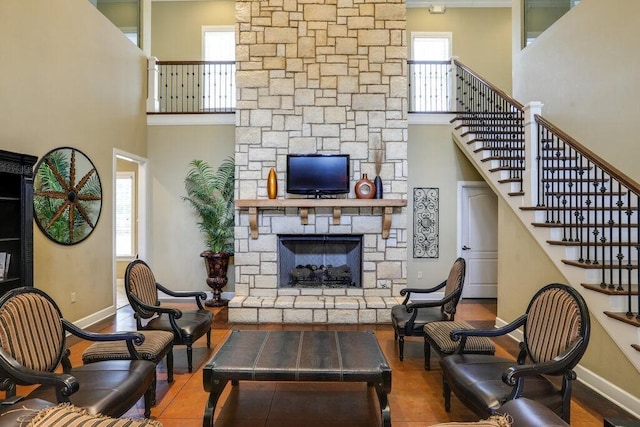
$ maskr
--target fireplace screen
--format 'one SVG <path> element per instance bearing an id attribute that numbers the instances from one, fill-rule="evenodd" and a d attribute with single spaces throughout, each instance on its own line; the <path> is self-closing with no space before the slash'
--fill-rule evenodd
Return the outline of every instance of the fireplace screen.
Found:
<path id="1" fill-rule="evenodd" d="M 361 287 L 362 265 L 362 235 L 279 235 L 278 255 L 279 277 L 279 287 Z"/>

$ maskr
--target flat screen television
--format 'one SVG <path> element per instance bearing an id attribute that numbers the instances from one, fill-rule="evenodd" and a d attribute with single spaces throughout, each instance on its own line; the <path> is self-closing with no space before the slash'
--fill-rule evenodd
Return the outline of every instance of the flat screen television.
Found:
<path id="1" fill-rule="evenodd" d="M 348 194 L 350 189 L 350 159 L 349 155 L 343 154 L 289 154 L 287 157 L 287 170 L 286 189 L 287 193 L 305 195 L 312 195 L 318 198 L 327 195 Z"/>

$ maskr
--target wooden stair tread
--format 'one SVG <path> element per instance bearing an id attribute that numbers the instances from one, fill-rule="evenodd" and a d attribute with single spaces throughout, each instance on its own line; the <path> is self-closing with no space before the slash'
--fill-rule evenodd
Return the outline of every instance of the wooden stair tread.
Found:
<path id="1" fill-rule="evenodd" d="M 627 295 L 629 292 L 626 290 L 617 290 L 616 287 L 612 289 L 607 286 L 602 287 L 602 285 L 581 283 L 581 286 L 585 288 L 590 290 L 608 295 Z M 638 285 L 631 285 L 631 295 L 638 295 Z"/>
<path id="2" fill-rule="evenodd" d="M 484 151 L 517 151 L 524 152 L 525 148 L 523 147 L 500 147 L 486 146 L 482 146 L 484 147 L 477 148 L 473 150 L 475 154 L 476 153 Z"/>
<path id="3" fill-rule="evenodd" d="M 572 224 L 560 223 L 543 223 L 535 222 L 531 224 L 535 227 L 558 228 L 622 228 L 634 228 L 639 225 L 634 223 L 628 224 L 617 224 L 619 223 L 612 224 L 594 223 L 582 224 L 570 223 Z"/>
<path id="4" fill-rule="evenodd" d="M 610 264 L 597 264 L 575 261 L 577 260 L 564 260 L 563 258 L 562 263 L 580 268 L 587 269 L 598 269 L 625 270 L 629 269 L 634 270 L 639 269 L 637 264 L 626 265 Z"/>
<path id="5" fill-rule="evenodd" d="M 483 158 L 482 157 L 481 162 L 486 162 L 496 160 L 501 161 L 499 160 L 506 161 L 525 161 L 524 157 L 518 156 L 491 156 L 489 157 Z"/>
<path id="6" fill-rule="evenodd" d="M 629 209 L 633 211 L 637 210 L 637 207 L 630 207 L 630 208 L 622 206 L 623 207 L 608 207 L 604 210 L 601 206 L 595 207 L 592 206 L 588 207 L 583 206 L 565 207 L 548 207 L 544 206 L 536 207 L 528 206 L 519 207 L 520 210 L 529 211 L 591 211 L 596 210 L 600 211 L 605 210 L 612 211 L 625 210 Z"/>
<path id="7" fill-rule="evenodd" d="M 609 180 L 608 178 L 604 179 L 598 178 L 577 178 L 579 179 L 571 178 L 544 178 L 540 181 L 545 182 L 563 182 L 586 183 L 592 183 L 596 182 L 599 183 L 604 182 L 608 182 Z"/>
<path id="8" fill-rule="evenodd" d="M 510 167 L 502 166 L 500 167 L 489 169 L 490 172 L 505 171 L 524 171 L 524 167 Z"/>
<path id="9" fill-rule="evenodd" d="M 581 192 L 544 192 L 545 196 L 551 196 L 555 197 L 560 196 L 593 196 L 597 197 L 608 196 L 623 196 L 629 194 L 626 192 L 608 192 L 610 191 L 602 192 L 596 192 L 598 193 L 590 192 L 585 192 L 579 191 Z"/>
<path id="10" fill-rule="evenodd" d="M 502 179 L 498 180 L 498 183 L 502 184 L 509 183 L 517 183 L 522 182 L 522 178 L 508 178 L 506 179 Z"/>
<path id="11" fill-rule="evenodd" d="M 519 191 L 517 192 L 509 192 L 508 195 L 513 197 L 518 196 L 524 196 L 524 191 Z"/>
<path id="12" fill-rule="evenodd" d="M 638 344 L 632 344 L 631 347 L 635 349 L 635 350 L 640 352 L 640 345 Z"/>
<path id="13" fill-rule="evenodd" d="M 492 138 L 476 137 L 469 141 L 468 144 L 472 142 L 494 142 L 498 143 L 511 142 L 515 142 L 524 143 L 524 137 L 518 138 L 511 138 L 513 137 L 505 138 Z"/>
<path id="14" fill-rule="evenodd" d="M 548 244 L 556 246 L 588 246 L 592 247 L 595 246 L 599 247 L 608 246 L 613 246 L 617 247 L 622 246 L 638 246 L 638 242 L 612 242 L 608 241 L 604 242 L 595 241 L 597 242 L 589 241 L 591 242 L 577 241 L 572 242 L 568 241 L 546 240 Z"/>
<path id="15" fill-rule="evenodd" d="M 633 326 L 640 327 L 640 322 L 636 317 L 635 315 L 629 316 L 626 313 L 622 312 L 616 312 L 604 311 L 604 314 L 613 319 L 618 320 L 625 323 Z"/>

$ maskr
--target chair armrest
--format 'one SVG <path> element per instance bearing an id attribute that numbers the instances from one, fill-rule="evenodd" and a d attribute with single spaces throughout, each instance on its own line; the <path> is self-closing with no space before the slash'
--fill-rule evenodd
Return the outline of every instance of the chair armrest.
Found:
<path id="1" fill-rule="evenodd" d="M 502 327 L 490 330 L 468 329 L 458 329 L 451 331 L 450 336 L 453 341 L 457 341 L 464 337 L 472 336 L 487 337 L 496 337 L 504 335 L 514 330 L 523 325 L 528 315 L 523 315 L 518 318 L 512 322 Z"/>
<path id="2" fill-rule="evenodd" d="M 206 293 L 201 291 L 175 291 L 171 290 L 156 282 L 157 289 L 166 294 L 173 297 L 177 297 L 181 298 L 188 297 L 195 297 L 196 304 L 197 304 L 200 310 L 204 309 L 201 301 L 204 301 L 206 298 Z"/>
<path id="3" fill-rule="evenodd" d="M 400 291 L 400 296 L 406 296 L 402 304 L 406 305 L 408 302 L 412 293 L 419 294 L 425 294 L 432 293 L 441 289 L 446 286 L 446 280 L 433 287 L 429 288 L 405 288 Z"/>
<path id="4" fill-rule="evenodd" d="M 444 305 L 450 301 L 458 297 L 461 292 L 461 288 L 456 290 L 444 298 L 437 300 L 430 300 L 410 303 L 406 304 L 407 307 L 407 311 L 411 312 L 412 309 L 417 309 L 425 307 L 438 307 Z"/>
<path id="5" fill-rule="evenodd" d="M 22 365 L 2 348 L 0 348 L 0 369 L 17 383 L 21 385 L 33 385 L 37 384 L 55 386 L 58 403 L 69 402 L 69 396 L 79 390 L 79 384 L 75 377 L 69 374 L 33 370 Z"/>
<path id="6" fill-rule="evenodd" d="M 79 337 L 91 341 L 119 341 L 126 340 L 131 342 L 136 345 L 140 345 L 144 342 L 145 338 L 142 333 L 134 331 L 120 331 L 112 333 L 99 333 L 87 331 L 78 327 L 72 323 L 64 319 L 61 319 L 66 330 Z"/>
<path id="7" fill-rule="evenodd" d="M 183 315 L 180 309 L 168 307 L 152 306 L 147 304 L 142 301 L 135 295 L 132 294 L 128 296 L 133 299 L 136 304 L 145 310 L 150 312 L 154 312 L 157 314 L 168 314 L 172 318 L 177 319 Z"/>
<path id="8" fill-rule="evenodd" d="M 579 338 L 575 343 L 564 352 L 550 361 L 511 366 L 503 372 L 502 379 L 506 385 L 515 386 L 520 379 L 527 376 L 536 375 L 558 375 L 570 370 L 569 379 L 575 379 L 575 374 L 571 369 L 570 365 L 576 358 L 575 353 L 583 344 L 584 338 Z"/>
<path id="9" fill-rule="evenodd" d="M 63 324 L 65 329 L 75 335 L 83 339 L 91 341 L 104 342 L 126 341 L 126 345 L 130 355 L 133 359 L 137 360 L 141 359 L 140 354 L 136 351 L 136 346 L 140 346 L 144 341 L 145 337 L 142 333 L 134 331 L 122 331 L 111 333 L 98 333 L 87 331 L 78 327 L 65 319 L 62 319 Z M 63 365 L 66 370 L 71 369 L 71 363 L 65 358 L 63 361 Z"/>

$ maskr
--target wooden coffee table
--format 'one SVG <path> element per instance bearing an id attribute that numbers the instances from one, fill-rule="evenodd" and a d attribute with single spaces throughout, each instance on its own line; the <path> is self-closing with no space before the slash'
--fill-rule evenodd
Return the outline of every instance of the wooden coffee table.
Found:
<path id="1" fill-rule="evenodd" d="M 215 407 L 222 392 L 228 381 L 235 385 L 240 381 L 298 381 L 365 382 L 376 390 L 380 406 L 382 426 L 391 426 L 390 410 L 387 396 L 391 390 L 391 370 L 374 334 L 370 332 L 348 331 L 242 331 L 234 330 L 205 367 L 203 373 L 204 389 L 210 393 L 204 415 L 203 426 L 213 426 Z"/>

